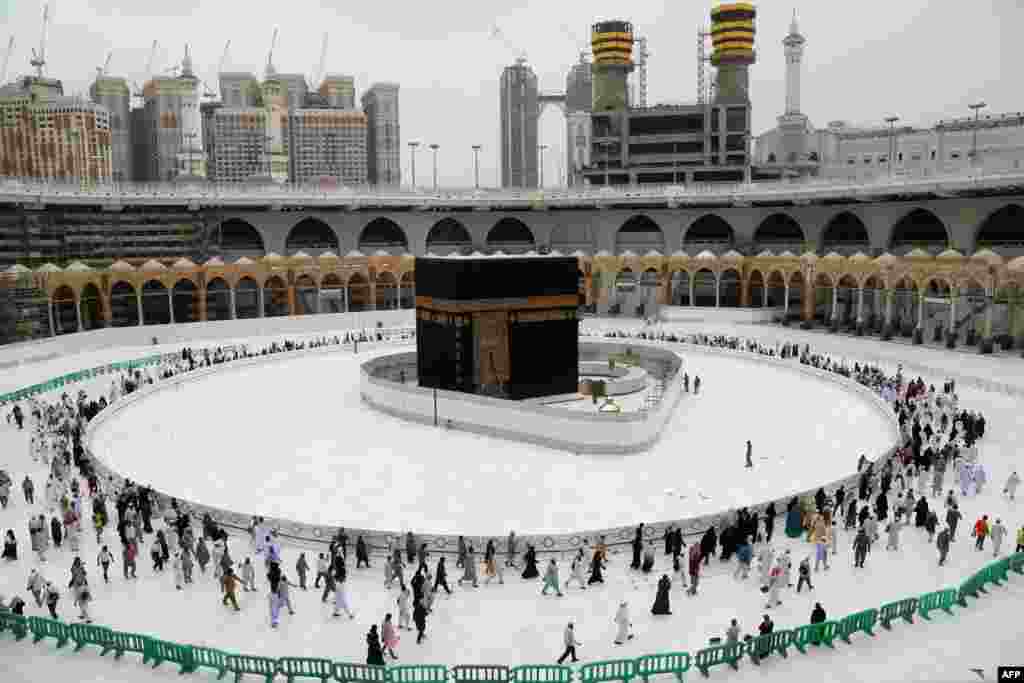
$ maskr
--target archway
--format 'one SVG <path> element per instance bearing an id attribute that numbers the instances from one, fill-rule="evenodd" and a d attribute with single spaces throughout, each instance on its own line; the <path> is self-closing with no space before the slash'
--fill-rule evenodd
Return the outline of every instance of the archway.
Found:
<path id="1" fill-rule="evenodd" d="M 837 304 L 836 319 L 843 325 L 850 327 L 855 326 L 856 322 L 859 293 L 859 286 L 856 280 L 853 276 L 847 274 L 840 279 L 837 288 L 836 300 Z"/>
<path id="2" fill-rule="evenodd" d="M 348 289 L 349 311 L 356 312 L 369 310 L 370 304 L 370 288 L 369 283 L 365 276 L 360 273 L 354 273 L 350 278 L 348 284 Z"/>
<path id="3" fill-rule="evenodd" d="M 1005 248 L 1018 249 L 1024 246 L 1024 208 L 1016 204 L 1012 204 L 1003 207 L 989 215 L 981 225 L 976 236 L 976 250 L 987 248 L 998 250 Z"/>
<path id="4" fill-rule="evenodd" d="M 78 331 L 78 315 L 76 309 L 76 302 L 74 293 L 69 285 L 61 285 L 54 293 L 52 299 L 53 305 L 54 329 L 55 335 L 73 333 Z"/>
<path id="5" fill-rule="evenodd" d="M 128 281 L 121 280 L 113 284 L 110 295 L 111 323 L 112 327 L 123 327 L 136 326 L 140 325 L 138 299 L 135 288 Z"/>
<path id="6" fill-rule="evenodd" d="M 183 279 L 174 284 L 172 297 L 173 301 L 173 310 L 174 314 L 173 319 L 176 323 L 189 322 L 194 322 L 199 320 L 198 302 L 198 290 L 194 282 L 188 279 Z"/>
<path id="7" fill-rule="evenodd" d="M 721 217 L 715 214 L 707 214 L 697 219 L 686 231 L 683 241 L 683 247 L 696 250 L 709 249 L 727 249 L 735 243 L 735 232 L 729 223 Z"/>
<path id="8" fill-rule="evenodd" d="M 235 288 L 235 302 L 236 318 L 241 319 L 248 319 L 261 317 L 260 306 L 259 284 L 252 278 L 247 276 L 240 279 Z"/>
<path id="9" fill-rule="evenodd" d="M 402 309 L 411 309 L 415 308 L 415 277 L 413 271 L 407 271 L 402 276 L 399 285 L 399 302 Z"/>
<path id="10" fill-rule="evenodd" d="M 843 211 L 832 218 L 827 225 L 822 236 L 822 246 L 825 251 L 841 250 L 846 251 L 861 250 L 866 252 L 870 247 L 870 239 L 869 234 L 861 219 L 851 212 Z"/>
<path id="11" fill-rule="evenodd" d="M 385 270 L 378 273 L 375 282 L 375 310 L 392 310 L 398 308 L 398 293 L 397 289 L 398 281 L 393 273 Z"/>
<path id="12" fill-rule="evenodd" d="M 408 243 L 406 235 L 400 226 L 390 218 L 378 217 L 365 226 L 360 235 L 358 243 L 359 250 L 366 254 L 371 255 L 378 251 L 384 251 L 388 253 L 403 253 L 407 251 Z"/>
<path id="13" fill-rule="evenodd" d="M 688 306 L 692 305 L 690 298 L 690 276 L 688 272 L 683 270 L 673 272 L 671 285 L 672 293 L 672 297 L 671 304 L 677 306 Z"/>
<path id="14" fill-rule="evenodd" d="M 716 303 L 716 297 L 717 279 L 714 272 L 708 269 L 701 269 L 694 275 L 693 292 L 694 306 L 701 307 L 714 307 Z"/>
<path id="15" fill-rule="evenodd" d="M 740 307 L 741 301 L 741 280 L 740 275 L 735 269 L 729 269 L 722 272 L 719 279 L 719 306 L 733 308 Z"/>
<path id="16" fill-rule="evenodd" d="M 346 293 L 344 284 L 336 273 L 328 273 L 322 277 L 320 289 L 319 310 L 324 313 L 340 313 L 346 311 L 345 300 Z"/>
<path id="17" fill-rule="evenodd" d="M 230 288 L 227 283 L 223 278 L 217 277 L 207 282 L 206 298 L 207 320 L 228 320 L 232 318 L 231 301 L 231 293 Z"/>
<path id="18" fill-rule="evenodd" d="M 833 306 L 833 292 L 834 286 L 830 277 L 825 273 L 818 273 L 815 278 L 813 283 L 814 307 L 814 318 L 824 324 L 832 322 Z"/>
<path id="19" fill-rule="evenodd" d="M 462 223 L 452 217 L 445 217 L 433 225 L 429 231 L 426 240 L 426 251 L 441 255 L 446 255 L 463 249 L 472 247 L 472 238 L 469 232 Z"/>
<path id="20" fill-rule="evenodd" d="M 318 302 L 318 288 L 314 279 L 309 274 L 303 274 L 296 277 L 294 288 L 295 288 L 296 312 L 297 315 L 306 315 L 319 313 Z"/>
<path id="21" fill-rule="evenodd" d="M 934 276 L 924 284 L 924 298 L 922 302 L 924 309 L 924 339 L 939 343 L 943 341 L 946 334 L 953 330 L 952 309 L 950 305 L 951 301 L 951 288 L 949 282 Z"/>
<path id="22" fill-rule="evenodd" d="M 880 276 L 872 275 L 865 282 L 863 287 L 864 291 L 863 296 L 864 305 L 863 312 L 863 323 L 868 330 L 880 333 L 884 325 L 884 284 Z"/>
<path id="23" fill-rule="evenodd" d="M 953 324 L 953 329 L 956 334 L 961 335 L 964 342 L 968 345 L 975 345 L 978 339 L 985 335 L 984 325 L 985 309 L 990 305 L 996 305 L 988 300 L 985 287 L 975 279 L 968 279 L 957 291 L 955 316 Z"/>
<path id="24" fill-rule="evenodd" d="M 322 220 L 308 216 L 295 225 L 289 232 L 285 241 L 285 250 L 288 255 L 298 251 L 303 251 L 314 256 L 324 251 L 331 250 L 337 253 L 340 249 L 338 238 L 334 230 Z"/>
<path id="25" fill-rule="evenodd" d="M 632 315 L 638 302 L 637 284 L 638 280 L 637 275 L 628 267 L 619 271 L 615 276 L 612 294 L 609 301 L 611 305 L 609 313 Z"/>
<path id="26" fill-rule="evenodd" d="M 627 250 L 642 255 L 654 249 L 663 254 L 666 252 L 664 234 L 659 225 L 651 218 L 642 214 L 631 216 L 616 232 L 615 245 L 616 253 L 621 253 Z"/>
<path id="27" fill-rule="evenodd" d="M 762 273 L 757 270 L 753 270 L 749 276 L 748 288 L 749 294 L 749 306 L 752 308 L 762 308 L 765 304 L 766 287 Z"/>
<path id="28" fill-rule="evenodd" d="M 894 225 L 891 232 L 890 245 L 893 251 L 898 250 L 906 251 L 916 247 L 929 251 L 936 252 L 945 248 L 948 242 L 948 233 L 942 222 L 932 213 L 926 209 L 918 208 L 909 212 Z"/>
<path id="29" fill-rule="evenodd" d="M 150 325 L 169 324 L 171 320 L 171 303 L 168 291 L 164 284 L 157 280 L 149 280 L 144 283 L 142 289 L 142 299 L 143 325 Z"/>
<path id="30" fill-rule="evenodd" d="M 794 272 L 789 278 L 788 299 L 784 297 L 783 304 L 786 308 L 788 316 L 792 316 L 795 312 L 801 311 L 804 294 L 805 279 L 801 272 Z"/>
<path id="31" fill-rule="evenodd" d="M 82 323 L 84 330 L 96 329 L 104 327 L 103 312 L 103 303 L 99 289 L 94 283 L 87 283 L 83 288 L 80 297 L 80 303 Z"/>
<path id="32" fill-rule="evenodd" d="M 766 285 L 767 305 L 774 308 L 781 308 L 785 306 L 786 296 L 786 282 L 783 274 L 779 271 L 772 271 L 769 275 Z"/>
<path id="33" fill-rule="evenodd" d="M 535 248 L 535 239 L 533 233 L 521 220 L 511 217 L 503 217 L 490 230 L 487 235 L 486 244 L 489 250 L 499 250 L 509 254 L 523 253 Z"/>
<path id="34" fill-rule="evenodd" d="M 765 218 L 756 229 L 754 235 L 754 241 L 757 245 L 782 247 L 799 250 L 805 241 L 805 236 L 801 227 L 791 216 L 781 213 L 775 213 Z"/>
<path id="35" fill-rule="evenodd" d="M 277 317 L 289 315 L 290 311 L 287 286 L 282 278 L 277 275 L 272 275 L 265 283 L 263 288 L 264 312 L 264 317 Z"/>
<path id="36" fill-rule="evenodd" d="M 218 232 L 220 252 L 239 256 L 260 257 L 265 254 L 265 246 L 259 232 L 249 222 L 236 218 L 232 218 L 221 222 Z"/>
<path id="37" fill-rule="evenodd" d="M 916 283 L 911 278 L 903 278 L 894 285 L 892 292 L 892 324 L 894 332 L 905 337 L 911 337 L 918 321 L 918 310 L 921 304 L 918 295 L 918 289 Z"/>

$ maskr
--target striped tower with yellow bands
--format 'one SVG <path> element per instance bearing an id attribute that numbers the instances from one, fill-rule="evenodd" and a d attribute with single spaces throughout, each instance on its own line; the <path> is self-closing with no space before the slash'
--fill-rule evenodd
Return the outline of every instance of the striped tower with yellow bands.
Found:
<path id="1" fill-rule="evenodd" d="M 749 66 L 757 60 L 754 47 L 756 10 L 753 4 L 742 2 L 720 4 L 711 10 L 711 33 L 713 50 L 710 62 L 717 68 L 715 101 L 749 101 Z"/>
<path id="2" fill-rule="evenodd" d="M 628 76 L 634 70 L 633 53 L 633 25 L 629 22 L 618 20 L 609 20 L 593 24 L 591 43 L 593 58 L 592 74 L 593 94 L 592 108 L 594 112 L 625 109 L 629 106 L 628 91 Z"/>

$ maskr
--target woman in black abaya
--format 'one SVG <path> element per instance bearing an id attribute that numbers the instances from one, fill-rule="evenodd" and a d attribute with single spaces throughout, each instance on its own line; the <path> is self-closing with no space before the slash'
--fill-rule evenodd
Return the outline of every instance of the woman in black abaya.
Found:
<path id="1" fill-rule="evenodd" d="M 669 599 L 669 594 L 671 586 L 671 580 L 667 575 L 663 575 L 659 581 L 655 600 L 651 610 L 653 615 L 671 615 Z"/>

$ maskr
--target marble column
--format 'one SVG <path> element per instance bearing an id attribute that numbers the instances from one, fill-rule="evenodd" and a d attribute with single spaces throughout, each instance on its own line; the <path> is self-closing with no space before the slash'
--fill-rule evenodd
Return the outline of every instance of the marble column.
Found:
<path id="1" fill-rule="evenodd" d="M 763 289 L 762 293 L 763 303 L 763 307 L 766 308 L 769 306 L 769 288 L 766 283 Z"/>
<path id="2" fill-rule="evenodd" d="M 838 303 L 838 286 L 833 286 L 832 291 L 832 304 L 831 321 L 837 321 Z"/>
<path id="3" fill-rule="evenodd" d="M 259 317 L 261 318 L 265 317 L 265 310 L 264 301 L 265 295 L 264 288 L 260 287 L 258 290 L 258 301 Z"/>
<path id="4" fill-rule="evenodd" d="M 694 283 L 695 279 L 692 275 L 689 279 L 689 306 L 696 306 L 694 296 L 695 288 Z"/>
<path id="5" fill-rule="evenodd" d="M 918 293 L 917 299 L 918 301 L 918 312 L 917 329 L 923 332 L 924 310 L 924 291 Z"/>
<path id="6" fill-rule="evenodd" d="M 54 321 L 54 308 L 52 299 L 48 299 L 48 316 L 50 335 L 52 337 L 56 336 L 56 333 Z"/>
<path id="7" fill-rule="evenodd" d="M 892 323 L 893 301 L 895 294 L 893 290 L 889 289 L 884 291 L 885 303 L 885 324 L 886 328 L 890 328 Z"/>
<path id="8" fill-rule="evenodd" d="M 230 303 L 230 319 L 237 319 L 236 302 L 236 291 L 235 287 L 229 287 Z"/>
<path id="9" fill-rule="evenodd" d="M 174 307 L 173 288 L 168 288 L 167 293 L 168 291 L 169 315 L 169 320 L 171 324 L 175 323 Z"/>
<path id="10" fill-rule="evenodd" d="M 137 300 L 137 304 L 138 322 L 139 326 L 144 326 L 145 322 L 143 312 L 144 314 L 141 286 L 136 295 Z"/>
<path id="11" fill-rule="evenodd" d="M 789 305 L 790 298 L 789 295 L 789 285 L 788 281 L 784 283 L 784 317 L 788 319 Z"/>
<path id="12" fill-rule="evenodd" d="M 993 312 L 994 290 L 990 289 L 986 290 L 986 305 L 983 332 L 983 337 L 985 341 L 991 341 L 992 337 L 993 317 Z"/>
<path id="13" fill-rule="evenodd" d="M 81 332 L 84 330 L 82 318 L 81 307 L 81 302 L 80 298 L 76 296 L 75 299 L 76 319 L 77 323 L 77 331 Z"/>
<path id="14" fill-rule="evenodd" d="M 949 318 L 947 333 L 952 334 L 956 332 L 956 325 L 957 321 L 956 316 L 956 304 L 958 297 L 958 288 L 951 288 L 950 293 Z"/>
<path id="15" fill-rule="evenodd" d="M 716 276 L 715 289 L 715 307 L 716 309 L 720 307 L 720 300 L 721 278 L 720 274 Z"/>
<path id="16" fill-rule="evenodd" d="M 858 287 L 858 304 L 856 321 L 858 325 L 863 323 L 864 293 L 863 287 Z"/>

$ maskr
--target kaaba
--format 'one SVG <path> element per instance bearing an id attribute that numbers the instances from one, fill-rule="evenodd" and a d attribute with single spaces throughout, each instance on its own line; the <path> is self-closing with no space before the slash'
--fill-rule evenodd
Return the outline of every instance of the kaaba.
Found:
<path id="1" fill-rule="evenodd" d="M 416 318 L 418 386 L 517 400 L 578 392 L 578 266 L 576 258 L 543 257 L 416 258 Z"/>

